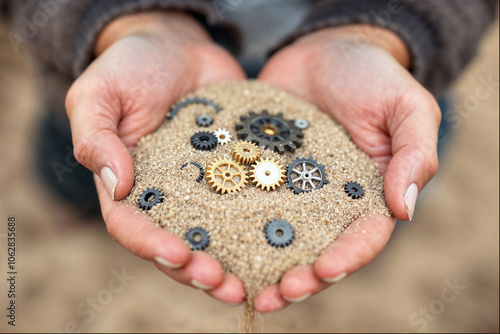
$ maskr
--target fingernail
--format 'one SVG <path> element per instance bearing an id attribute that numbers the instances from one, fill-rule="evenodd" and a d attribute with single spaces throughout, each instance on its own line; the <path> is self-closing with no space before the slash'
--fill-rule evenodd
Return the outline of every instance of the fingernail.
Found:
<path id="1" fill-rule="evenodd" d="M 103 167 L 100 172 L 100 176 L 108 193 L 113 200 L 115 200 L 115 193 L 116 187 L 119 181 L 115 175 L 109 167 Z"/>
<path id="2" fill-rule="evenodd" d="M 326 282 L 324 283 L 329 283 L 334 284 L 332 283 L 337 283 L 343 279 L 347 276 L 347 273 L 345 272 L 342 273 L 334 277 L 330 278 L 323 278 L 322 281 Z"/>
<path id="3" fill-rule="evenodd" d="M 404 202 L 407 213 L 409 217 L 410 222 L 411 221 L 413 217 L 415 206 L 418 194 L 418 186 L 414 183 L 412 183 L 408 188 L 404 196 Z"/>
<path id="4" fill-rule="evenodd" d="M 192 281 L 191 279 L 191 284 L 195 287 L 202 290 L 208 290 L 213 289 L 213 287 L 205 285 L 201 283 L 194 279 Z"/>
<path id="5" fill-rule="evenodd" d="M 180 263 L 178 264 L 172 263 L 160 257 L 154 257 L 154 259 L 158 264 L 174 269 L 179 268 L 184 264 Z"/>
<path id="6" fill-rule="evenodd" d="M 295 303 L 304 301 L 306 299 L 311 296 L 311 293 L 307 293 L 300 297 L 294 298 L 290 298 L 283 296 L 283 300 L 284 298 L 286 301 Z"/>

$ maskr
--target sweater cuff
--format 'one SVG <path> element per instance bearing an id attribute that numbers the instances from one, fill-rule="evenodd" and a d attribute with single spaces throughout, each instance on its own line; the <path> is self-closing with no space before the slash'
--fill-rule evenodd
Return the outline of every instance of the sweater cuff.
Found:
<path id="1" fill-rule="evenodd" d="M 239 32 L 234 25 L 228 22 L 223 22 L 219 20 L 216 10 L 210 1 L 199 0 L 95 0 L 86 10 L 80 21 L 77 33 L 75 37 L 75 59 L 73 65 L 73 73 L 77 78 L 94 59 L 93 52 L 94 45 L 99 34 L 108 23 L 121 16 L 144 11 L 173 9 L 187 11 L 202 23 L 202 24 L 212 36 L 212 38 L 231 52 L 236 53 L 239 49 Z"/>
<path id="2" fill-rule="evenodd" d="M 317 3 L 296 30 L 283 41 L 277 49 L 284 47 L 302 36 L 321 29 L 351 24 L 364 23 L 391 30 L 403 40 L 409 49 L 411 57 L 411 74 L 422 83 L 437 52 L 435 36 L 433 29 L 421 15 L 399 1 L 387 0 L 324 0 Z"/>

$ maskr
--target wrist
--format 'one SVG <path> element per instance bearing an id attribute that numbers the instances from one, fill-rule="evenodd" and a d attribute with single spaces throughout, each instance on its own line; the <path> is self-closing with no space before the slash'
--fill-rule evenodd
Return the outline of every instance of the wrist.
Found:
<path id="1" fill-rule="evenodd" d="M 183 42 L 207 42 L 211 41 L 210 36 L 199 22 L 189 14 L 179 11 L 158 11 L 156 12 L 148 12 L 132 14 L 119 17 L 108 24 L 101 32 L 98 37 L 94 46 L 94 55 L 98 56 L 104 52 L 107 48 L 120 39 L 131 36 L 148 36 L 162 38 L 168 38 L 169 36 Z"/>

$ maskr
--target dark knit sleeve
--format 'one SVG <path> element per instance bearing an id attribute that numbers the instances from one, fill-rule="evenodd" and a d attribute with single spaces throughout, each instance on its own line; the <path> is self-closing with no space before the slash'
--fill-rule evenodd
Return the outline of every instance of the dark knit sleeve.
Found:
<path id="1" fill-rule="evenodd" d="M 120 16 L 143 11 L 174 9 L 187 11 L 193 15 L 208 28 L 210 33 L 215 34 L 221 44 L 230 49 L 237 49 L 237 40 L 234 27 L 230 26 L 219 19 L 216 6 L 208 0 L 43 0 L 0 0 L 0 3 L 13 27 L 9 38 L 16 52 L 26 46 L 35 59 L 45 65 L 53 68 L 59 73 L 65 75 L 69 78 L 79 76 L 93 59 L 92 50 L 98 36 L 104 27 L 114 19 Z"/>
<path id="2" fill-rule="evenodd" d="M 299 27 L 280 45 L 283 46 L 308 33 L 324 28 L 356 23 L 365 23 L 387 28 L 399 35 L 406 43 L 410 51 L 412 59 L 411 68 L 413 76 L 435 95 L 441 94 L 452 81 L 459 75 L 475 54 L 477 47 L 482 35 L 495 16 L 497 0 L 392 0 L 320 0 L 315 3 Z"/>

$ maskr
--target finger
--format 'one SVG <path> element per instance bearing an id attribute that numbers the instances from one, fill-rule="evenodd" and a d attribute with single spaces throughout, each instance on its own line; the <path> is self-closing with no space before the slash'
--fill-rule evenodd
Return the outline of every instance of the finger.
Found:
<path id="1" fill-rule="evenodd" d="M 391 235 L 395 225 L 396 220 L 392 217 L 388 217 L 380 215 L 370 215 L 370 216 L 359 218 L 355 221 L 343 232 L 339 236 L 324 252 L 314 263 L 314 274 L 321 280 L 326 283 L 335 283 L 365 266 L 373 260 L 383 250 Z"/>
<path id="2" fill-rule="evenodd" d="M 260 312 L 265 313 L 277 311 L 287 306 L 288 302 L 283 298 L 280 292 L 278 284 L 274 284 L 267 287 L 255 298 L 254 303 L 255 309 Z"/>
<path id="3" fill-rule="evenodd" d="M 158 228 L 144 213 L 137 213 L 137 207 L 115 202 L 107 195 L 102 182 L 98 176 L 94 176 L 101 206 L 102 213 L 109 233 L 119 244 L 132 253 L 146 260 L 160 262 L 165 265 L 173 267 L 178 267 L 182 266 L 190 260 L 190 250 L 186 243 L 178 237 L 170 233 L 162 228 Z"/>
<path id="4" fill-rule="evenodd" d="M 235 305 L 241 305 L 245 300 L 246 293 L 242 282 L 237 277 L 232 274 L 226 273 L 224 275 L 223 282 L 216 289 L 204 291 L 209 295 L 214 298 L 228 304 Z"/>
<path id="5" fill-rule="evenodd" d="M 439 107 L 433 98 L 427 94 L 414 94 L 416 97 L 406 97 L 404 101 L 397 106 L 393 117 L 388 120 L 388 130 L 392 139 L 393 157 L 388 166 L 385 176 L 384 189 L 387 202 L 395 217 L 401 220 L 412 220 L 415 205 L 418 194 L 437 172 L 438 166 L 437 148 L 438 130 L 441 117 Z"/>
<path id="6" fill-rule="evenodd" d="M 156 263 L 157 268 L 178 282 L 189 286 L 203 290 L 209 290 L 214 289 L 220 286 L 224 279 L 224 275 L 221 264 L 215 259 L 204 252 L 196 251 L 191 254 L 190 261 L 180 268 L 170 268 Z"/>
<path id="7" fill-rule="evenodd" d="M 279 284 L 279 290 L 285 300 L 289 302 L 300 302 L 306 299 L 310 296 L 324 289 L 327 285 L 327 284 L 319 280 L 315 273 L 312 265 L 304 265 L 295 267 L 287 272 L 282 278 Z"/>

